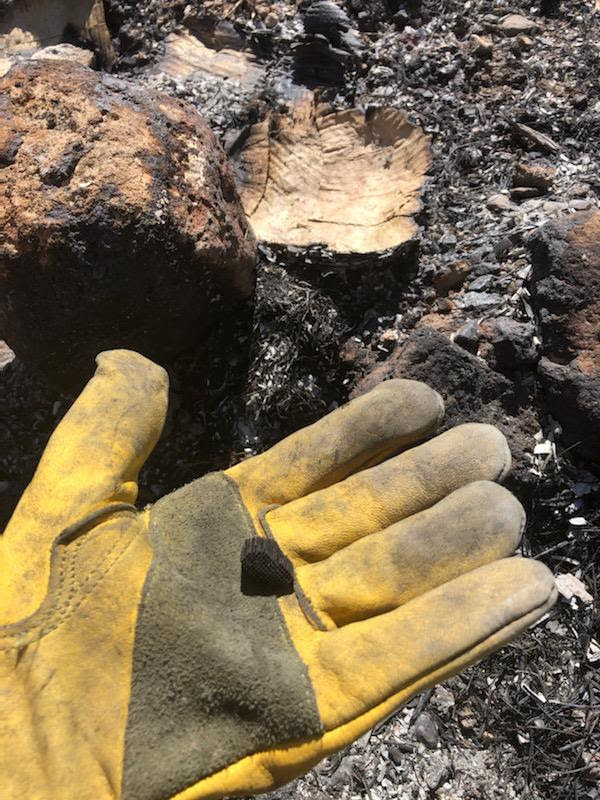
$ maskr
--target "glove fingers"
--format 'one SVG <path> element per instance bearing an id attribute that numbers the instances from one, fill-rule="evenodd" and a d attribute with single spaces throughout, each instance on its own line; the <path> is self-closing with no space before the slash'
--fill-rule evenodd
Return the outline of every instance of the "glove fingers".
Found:
<path id="1" fill-rule="evenodd" d="M 357 398 L 313 424 L 288 437 L 265 453 L 240 463 L 228 470 L 228 474 L 238 483 L 246 504 L 253 515 L 268 505 L 285 503 L 331 485 L 370 464 L 377 463 L 392 454 L 423 440 L 436 429 L 444 414 L 443 400 L 436 392 L 421 382 L 405 380 L 390 380 L 380 384 L 367 394 Z"/>
<path id="2" fill-rule="evenodd" d="M 355 542 L 323 561 L 301 567 L 296 571 L 299 583 L 322 621 L 331 628 L 382 614 L 401 606 L 429 590 L 483 565 L 512 555 L 521 537 L 525 516 L 522 506 L 512 494 L 497 484 L 489 482 L 474 482 L 454 492 L 429 509 Z"/>
<path id="3" fill-rule="evenodd" d="M 556 590 L 551 573 L 543 564 L 528 559 L 512 558 L 488 564 L 438 587 L 386 614 L 305 639 L 314 652 L 302 654 L 309 665 L 323 724 L 329 730 L 355 719 L 382 704 L 380 711 L 367 727 L 384 718 L 417 692 L 454 674 L 502 646 L 541 616 L 556 600 Z"/>
<path id="4" fill-rule="evenodd" d="M 24 493 L 8 525 L 1 542 L 5 565 L 3 569 L 15 581 L 26 580 L 29 588 L 21 590 L 16 585 L 11 589 L 12 596 L 28 598 L 34 585 L 43 593 L 47 584 L 50 548 L 58 534 L 70 524 L 111 501 L 135 502 L 137 494 L 137 474 L 160 435 L 166 411 L 169 379 L 163 369 L 137 353 L 123 350 L 103 352 L 97 356 L 97 371 L 52 435 L 30 484 Z"/>
<path id="5" fill-rule="evenodd" d="M 280 546 L 296 565 L 323 560 L 360 538 L 379 531 L 433 505 L 455 490 L 474 481 L 484 480 L 497 481 L 503 478 L 510 467 L 510 452 L 504 436 L 493 426 L 481 424 L 465 424 L 452 429 L 423 444 L 369 469 L 360 472 L 332 487 L 319 491 L 269 512 L 268 522 Z"/>

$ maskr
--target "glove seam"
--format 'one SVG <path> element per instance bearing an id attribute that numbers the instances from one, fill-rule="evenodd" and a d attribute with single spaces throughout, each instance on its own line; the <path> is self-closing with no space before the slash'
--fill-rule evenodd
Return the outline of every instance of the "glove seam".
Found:
<path id="1" fill-rule="evenodd" d="M 300 653 L 296 647 L 287 625 L 279 600 L 277 600 L 277 616 L 279 632 L 283 640 L 287 641 L 297 656 L 299 661 L 304 667 L 303 683 L 304 683 L 303 691 L 307 704 L 315 707 L 316 715 L 319 721 L 320 730 L 322 735 L 324 730 L 318 708 L 316 697 L 310 679 L 308 667 L 302 658 Z M 247 529 L 256 536 L 260 535 L 242 498 L 238 483 L 230 476 L 224 472 L 222 474 L 231 487 L 235 502 L 246 522 Z M 318 737 L 313 737 L 313 739 L 308 739 L 305 741 L 313 741 Z"/>
<path id="2" fill-rule="evenodd" d="M 319 613 L 305 592 L 297 576 L 297 572 L 295 567 L 291 565 L 293 580 L 293 591 L 300 607 L 309 622 L 318 630 L 323 631 L 327 631 L 328 627 L 323 621 Z M 272 540 L 280 550 L 281 553 L 286 557 L 278 542 L 266 517 L 268 512 L 280 508 L 282 504 L 272 504 L 261 509 L 258 513 L 258 519 L 264 534 L 264 538 Z"/>
<path id="3" fill-rule="evenodd" d="M 75 528 L 80 529 L 86 525 L 87 517 L 62 531 L 53 542 L 47 592 L 39 607 L 29 616 L 17 622 L 0 625 L 0 643 L 16 637 L 17 641 L 9 645 L 0 645 L 0 651 L 8 651 L 18 649 L 51 633 L 70 618 L 119 560 L 136 538 L 137 532 L 133 533 L 127 541 L 124 537 L 118 537 L 113 546 L 87 577 L 84 584 L 85 590 L 78 592 L 74 577 L 76 570 L 77 556 L 82 540 L 74 542 L 75 552 L 70 555 L 65 554 L 58 559 L 57 545 L 69 539 Z M 121 508 L 115 511 L 111 508 L 101 509 L 114 520 L 118 514 L 129 513 L 136 507 L 124 508 L 124 504 L 120 503 Z M 97 524 L 102 524 L 110 520 L 101 518 Z"/>

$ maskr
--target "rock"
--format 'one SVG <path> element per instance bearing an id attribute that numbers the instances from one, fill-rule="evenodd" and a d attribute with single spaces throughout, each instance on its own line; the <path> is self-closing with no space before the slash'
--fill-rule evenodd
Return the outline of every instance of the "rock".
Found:
<path id="1" fill-rule="evenodd" d="M 491 288 L 493 284 L 494 280 L 492 276 L 488 274 L 489 275 L 485 275 L 477 277 L 469 283 L 469 291 L 484 291 Z"/>
<path id="2" fill-rule="evenodd" d="M 447 252 L 452 250 L 456 247 L 458 239 L 453 233 L 447 232 L 440 238 L 439 237 L 438 244 L 442 252 Z"/>
<path id="3" fill-rule="evenodd" d="M 297 39 L 293 46 L 294 66 L 294 74 L 297 80 L 305 80 L 316 79 L 322 82 L 334 84 L 339 83 L 343 80 L 346 67 L 353 63 L 359 63 L 363 47 L 359 33 L 353 28 L 346 12 L 335 3 L 327 0 L 317 0 L 300 3 L 299 8 L 305 34 Z"/>
<path id="4" fill-rule="evenodd" d="M 571 209 L 578 211 L 582 211 L 590 209 L 592 206 L 591 200 L 587 199 L 573 199 L 568 204 Z"/>
<path id="5" fill-rule="evenodd" d="M 3 14 L 0 2 L 0 52 L 7 53 L 32 52 L 48 45 L 58 45 L 75 36 L 77 40 L 84 40 L 92 45 L 98 57 L 101 66 L 109 69 L 114 65 L 116 57 L 105 17 L 103 0 L 78 0 L 74 3 L 70 0 L 21 0 L 20 2 L 10 3 Z"/>
<path id="6" fill-rule="evenodd" d="M 479 328 L 476 320 L 470 320 L 460 327 L 453 337 L 453 341 L 461 347 L 473 353 L 477 352 L 479 345 L 480 336 L 479 332 Z"/>
<path id="7" fill-rule="evenodd" d="M 437 721 L 434 716 L 426 711 L 423 711 L 417 718 L 413 726 L 413 734 L 418 741 L 424 744 L 429 749 L 435 750 L 439 743 L 439 733 Z"/>
<path id="8" fill-rule="evenodd" d="M 437 687 L 436 687 L 430 700 L 430 704 L 442 718 L 447 718 L 451 710 L 455 705 L 455 698 L 453 693 L 449 689 L 442 685 Z"/>
<path id="9" fill-rule="evenodd" d="M 457 161 L 463 170 L 474 170 L 481 165 L 483 154 L 481 149 L 476 147 L 466 147 L 460 151 L 457 156 Z"/>
<path id="10" fill-rule="evenodd" d="M 259 65 L 251 52 L 240 49 L 223 48 L 217 49 L 206 46 L 196 37 L 185 32 L 176 32 L 168 35 L 165 40 L 164 53 L 155 70 L 176 79 L 183 80 L 198 73 L 212 75 L 221 79 L 236 80 L 244 89 L 253 90 L 264 76 L 264 68 Z"/>
<path id="11" fill-rule="evenodd" d="M 483 261 L 476 264 L 473 269 L 473 274 L 477 276 L 486 275 L 497 275 L 502 272 L 502 268 L 499 263 L 490 261 Z"/>
<path id="12" fill-rule="evenodd" d="M 542 334 L 542 358 L 539 365 L 539 372 L 549 409 L 562 426 L 564 444 L 576 446 L 581 455 L 600 462 L 600 313 L 600 212 L 593 211 L 564 216 L 544 227 L 531 243 L 533 262 L 531 293 L 533 304 Z"/>
<path id="13" fill-rule="evenodd" d="M 397 745 L 391 744 L 387 746 L 390 759 L 395 766 L 400 766 L 405 763 L 406 763 L 407 759 L 406 753 L 404 753 Z"/>
<path id="14" fill-rule="evenodd" d="M 184 8 L 182 22 L 186 29 L 210 49 L 215 50 L 227 49 L 232 50 L 243 50 L 245 45 L 244 37 L 240 34 L 230 20 L 207 14 L 200 9 L 189 4 Z M 264 19 L 271 11 L 270 7 L 266 5 L 262 7 L 255 7 L 256 13 Z"/>
<path id="15" fill-rule="evenodd" d="M 497 27 L 498 32 L 509 37 L 535 32 L 538 28 L 536 23 L 519 14 L 509 14 L 501 19 Z"/>
<path id="16" fill-rule="evenodd" d="M 358 382 L 351 393 L 352 397 L 364 394 L 383 380 L 398 377 L 424 381 L 438 391 L 445 401 L 446 411 L 442 430 L 467 422 L 486 422 L 497 425 L 507 437 L 513 456 L 512 481 L 521 489 L 533 484 L 528 454 L 531 450 L 534 435 L 541 427 L 533 407 L 523 406 L 517 398 L 515 386 L 508 378 L 492 370 L 485 362 L 468 352 L 444 335 L 427 327 L 421 327 L 412 332 L 404 343 L 399 344 L 388 358 L 374 367 Z"/>
<path id="17" fill-rule="evenodd" d="M 474 54 L 481 58 L 487 58 L 491 56 L 493 51 L 493 42 L 490 36 L 480 36 L 474 33 L 471 37 L 471 46 Z"/>
<path id="18" fill-rule="evenodd" d="M 557 363 L 566 364 L 576 359 L 581 371 L 591 370 L 596 354 L 600 354 L 600 343 L 597 336 L 600 320 L 600 229 L 600 211 L 561 217 L 544 227 L 531 243 L 533 266 L 531 293 L 542 331 L 544 355 Z"/>
<path id="19" fill-rule="evenodd" d="M 334 47 L 324 35 L 300 37 L 292 46 L 292 50 L 294 61 L 293 75 L 296 82 L 311 85 L 316 83 L 324 85 L 338 85 L 344 82 L 347 69 L 358 59 L 355 54 L 341 47 Z"/>
<path id="20" fill-rule="evenodd" d="M 512 188 L 510 193 L 513 200 L 517 202 L 521 202 L 528 199 L 538 197 L 544 192 L 536 187 L 527 187 L 519 186 Z"/>
<path id="21" fill-rule="evenodd" d="M 548 201 L 543 204 L 542 209 L 545 213 L 551 215 L 555 215 L 560 213 L 564 211 L 569 207 L 567 203 L 560 201 Z"/>
<path id="22" fill-rule="evenodd" d="M 387 343 L 394 343 L 394 344 L 398 341 L 399 335 L 397 329 L 393 328 L 389 328 L 384 330 L 379 338 L 380 338 L 380 342 Z"/>
<path id="23" fill-rule="evenodd" d="M 467 259 L 462 259 L 446 265 L 433 277 L 433 285 L 437 292 L 446 292 L 452 289 L 455 289 L 461 286 L 471 270 L 471 264 Z"/>
<path id="24" fill-rule="evenodd" d="M 576 183 L 572 188 L 570 194 L 574 197 L 586 197 L 590 190 L 590 185 L 586 183 Z"/>
<path id="25" fill-rule="evenodd" d="M 513 246 L 513 241 L 509 236 L 505 236 L 493 242 L 493 251 L 495 255 L 498 260 L 502 260 L 508 253 Z"/>
<path id="26" fill-rule="evenodd" d="M 300 12 L 306 33 L 316 35 L 320 34 L 326 37 L 335 44 L 339 44 L 343 34 L 351 29 L 351 22 L 345 11 L 333 2 L 326 0 L 318 0 L 300 6 Z"/>
<path id="27" fill-rule="evenodd" d="M 574 448 L 578 454 L 596 463 L 600 463 L 600 380 L 591 378 L 576 367 L 559 364 L 545 357 L 539 361 L 538 371 L 544 392 L 544 398 L 553 416 L 559 421 L 562 428 L 564 445 Z"/>
<path id="28" fill-rule="evenodd" d="M 456 306 L 463 309 L 470 309 L 480 311 L 487 310 L 499 306 L 504 302 L 504 298 L 500 295 L 496 293 L 481 292 L 475 291 L 468 291 L 455 299 Z"/>
<path id="29" fill-rule="evenodd" d="M 534 45 L 534 41 L 531 37 L 521 34 L 516 37 L 517 43 L 521 49 L 525 50 L 529 50 Z"/>
<path id="30" fill-rule="evenodd" d="M 369 370 L 373 367 L 376 360 L 372 350 L 363 343 L 362 339 L 353 336 L 346 340 L 340 349 L 340 358 L 343 363 L 358 371 L 364 372 Z"/>
<path id="31" fill-rule="evenodd" d="M 193 108 L 161 94 L 91 71 L 76 63 L 54 60 L 22 62 L 0 80 L 2 131 L 0 138 L 0 225 L 5 233 L 0 256 L 0 332 L 22 361 L 36 368 L 57 385 L 69 385 L 92 373 L 96 352 L 113 347 L 131 347 L 159 361 L 168 360 L 200 338 L 217 314 L 220 295 L 236 301 L 252 293 L 255 243 L 244 216 L 226 157 L 210 130 Z"/>
<path id="32" fill-rule="evenodd" d="M 35 52 L 31 57 L 34 60 L 53 59 L 57 59 L 75 62 L 87 67 L 91 67 L 94 60 L 94 54 L 92 51 L 66 43 L 62 43 L 45 47 Z"/>
<path id="33" fill-rule="evenodd" d="M 597 752 L 583 751 L 582 755 L 582 759 L 585 765 L 584 775 L 588 781 L 596 783 L 600 782 L 600 756 Z"/>
<path id="34" fill-rule="evenodd" d="M 270 7 L 268 3 L 257 3 L 254 7 L 254 11 L 263 21 L 270 12 Z"/>
<path id="35" fill-rule="evenodd" d="M 451 772 L 450 764 L 448 762 L 448 755 L 439 753 L 428 760 L 425 766 L 423 774 L 428 789 L 433 793 L 443 785 L 450 776 Z"/>
<path id="36" fill-rule="evenodd" d="M 486 205 L 490 210 L 502 212 L 510 210 L 512 206 L 510 199 L 507 195 L 500 193 L 495 193 L 487 198 Z"/>
<path id="37" fill-rule="evenodd" d="M 552 154 L 559 152 L 561 146 L 549 136 L 524 124 L 514 122 L 513 129 L 517 135 L 525 144 L 534 146 L 545 152 Z"/>
<path id="38" fill-rule="evenodd" d="M 445 314 L 452 312 L 454 307 L 454 303 L 447 297 L 441 297 L 436 300 L 435 307 L 440 313 Z"/>
<path id="39" fill-rule="evenodd" d="M 453 313 L 431 311 L 433 312 L 422 315 L 416 326 L 431 328 L 445 335 L 445 336 L 450 337 L 455 333 L 460 323 L 456 319 Z"/>
<path id="40" fill-rule="evenodd" d="M 469 733 L 475 730 L 478 726 L 478 718 L 470 705 L 465 705 L 458 708 L 457 717 L 461 727 L 465 732 Z"/>
<path id="41" fill-rule="evenodd" d="M 15 358 L 15 354 L 8 345 L 4 341 L 0 341 L 0 371 L 4 369 L 9 364 L 13 362 Z"/>
<path id="42" fill-rule="evenodd" d="M 500 317 L 482 322 L 481 327 L 482 337 L 485 341 L 485 346 L 482 345 L 481 354 L 493 368 L 502 371 L 509 371 L 537 361 L 538 355 L 533 340 L 535 330 L 533 324 L 520 322 L 506 317 Z"/>
<path id="43" fill-rule="evenodd" d="M 546 164 L 520 162 L 515 167 L 513 175 L 513 187 L 533 187 L 545 192 L 551 188 L 556 175 L 556 168 Z"/>

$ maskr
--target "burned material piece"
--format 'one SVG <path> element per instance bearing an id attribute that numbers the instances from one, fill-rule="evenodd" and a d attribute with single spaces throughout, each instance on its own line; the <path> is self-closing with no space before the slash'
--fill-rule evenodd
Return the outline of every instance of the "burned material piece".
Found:
<path id="1" fill-rule="evenodd" d="M 358 31 L 353 29 L 350 20 L 345 11 L 334 3 L 327 0 L 306 0 L 298 5 L 305 34 L 293 44 L 294 64 L 294 74 L 298 81 L 316 85 L 342 83 L 347 67 L 359 62 L 363 47 Z"/>
<path id="2" fill-rule="evenodd" d="M 566 445 L 575 447 L 579 453 L 594 461 L 600 459 L 600 342 L 598 332 L 600 328 L 600 211 L 571 214 L 549 224 L 538 233 L 532 243 L 534 267 L 532 277 L 532 298 L 543 337 L 542 351 L 543 355 L 538 367 L 546 401 L 552 414 L 561 424 Z"/>
<path id="3" fill-rule="evenodd" d="M 363 395 L 383 381 L 393 378 L 406 378 L 414 380 L 424 380 L 443 397 L 446 409 L 444 429 L 470 422 L 485 422 L 496 426 L 506 435 L 512 454 L 511 484 L 526 492 L 535 480 L 530 470 L 531 460 L 529 451 L 534 434 L 540 427 L 535 407 L 522 403 L 512 381 L 492 369 L 482 360 L 428 325 L 423 325 L 413 331 L 404 342 L 400 343 L 388 358 L 366 373 L 357 383 L 351 393 L 351 398 Z"/>
<path id="4" fill-rule="evenodd" d="M 93 47 L 101 66 L 108 69 L 114 65 L 116 56 L 106 22 L 102 0 L 14 0 L 14 2 L 0 5 L 0 51 L 5 57 L 10 54 L 31 53 L 41 48 L 66 42 L 72 43 L 73 39 L 84 40 Z"/>
<path id="5" fill-rule="evenodd" d="M 0 82 L 0 194 L 0 226 L 4 234 L 0 250 L 0 334 L 23 362 L 44 374 L 55 386 L 68 388 L 89 375 L 97 352 L 117 347 L 133 348 L 164 363 L 200 339 L 219 313 L 220 305 L 248 297 L 253 290 L 255 241 L 245 219 L 225 153 L 194 108 L 169 97 L 93 71 L 72 62 L 41 60 L 16 64 Z"/>
<path id="6" fill-rule="evenodd" d="M 245 89 L 252 89 L 263 78 L 264 68 L 258 64 L 251 51 L 226 48 L 217 50 L 207 46 L 194 36 L 184 32 L 176 32 L 166 38 L 164 55 L 158 64 L 158 70 L 173 78 L 184 79 L 196 73 L 202 73 L 238 81 Z"/>
<path id="7" fill-rule="evenodd" d="M 357 109 L 328 113 L 311 102 L 300 104 L 291 116 L 273 116 L 252 127 L 243 151 L 238 155 L 242 202 L 258 239 L 272 244 L 299 247 L 321 245 L 337 254 L 358 255 L 396 251 L 415 237 L 417 229 L 413 216 L 420 208 L 420 194 L 430 162 L 429 140 L 421 130 L 408 122 L 404 113 L 383 107 L 367 115 Z"/>

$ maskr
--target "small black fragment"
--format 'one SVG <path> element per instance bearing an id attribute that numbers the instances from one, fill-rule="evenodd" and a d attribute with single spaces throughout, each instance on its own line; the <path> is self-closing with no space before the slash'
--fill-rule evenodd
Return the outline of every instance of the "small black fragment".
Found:
<path id="1" fill-rule="evenodd" d="M 277 543 L 272 539 L 254 537 L 244 541 L 241 553 L 241 578 L 242 592 L 247 595 L 278 596 L 292 593 L 294 589 L 294 571 L 292 563 L 284 554 Z"/>

